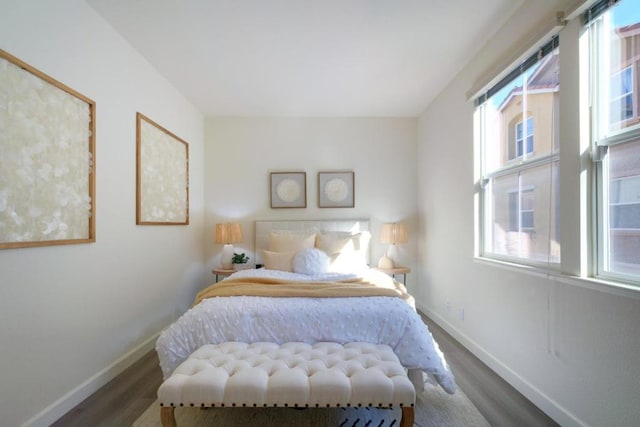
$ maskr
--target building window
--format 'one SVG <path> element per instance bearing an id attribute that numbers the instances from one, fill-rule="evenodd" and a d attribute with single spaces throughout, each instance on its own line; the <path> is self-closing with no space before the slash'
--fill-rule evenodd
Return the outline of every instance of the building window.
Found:
<path id="1" fill-rule="evenodd" d="M 533 154 L 533 135 L 534 131 L 533 122 L 533 117 L 529 117 L 526 121 L 521 121 L 516 124 L 515 129 L 515 153 L 517 158 L 522 157 L 524 153 L 524 149 L 526 144 L 526 154 Z"/>
<path id="2" fill-rule="evenodd" d="M 535 200 L 534 189 L 532 188 L 521 190 L 513 190 L 508 193 L 509 211 L 509 231 L 525 231 L 529 232 L 534 230 L 534 220 Z"/>
<path id="3" fill-rule="evenodd" d="M 640 10 L 634 1 L 624 0 L 614 3 L 598 2 L 604 12 L 595 16 L 589 14 L 595 7 L 585 13 L 589 34 L 590 46 L 592 117 L 591 130 L 594 159 L 596 206 L 594 216 L 597 220 L 596 241 L 597 276 L 611 280 L 618 280 L 636 283 L 640 282 L 640 125 L 637 110 L 639 92 L 637 78 L 640 65 Z"/>
<path id="4" fill-rule="evenodd" d="M 480 233 L 482 241 L 480 247 L 481 256 L 530 265 L 547 265 L 560 263 L 559 223 L 557 219 L 559 182 L 558 177 L 559 153 L 556 137 L 558 133 L 559 61 L 558 39 L 556 37 L 525 62 L 526 66 L 512 72 L 477 100 L 477 119 L 481 159 L 481 180 Z"/>
<path id="5" fill-rule="evenodd" d="M 633 68 L 630 66 L 623 70 L 612 75 L 610 83 L 610 123 L 613 124 L 633 118 Z"/>

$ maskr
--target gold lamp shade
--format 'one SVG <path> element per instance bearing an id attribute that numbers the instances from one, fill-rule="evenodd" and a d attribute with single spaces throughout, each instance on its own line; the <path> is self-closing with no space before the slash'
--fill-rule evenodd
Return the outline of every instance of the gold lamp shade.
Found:
<path id="1" fill-rule="evenodd" d="M 390 244 L 386 254 L 381 257 L 378 263 L 378 268 L 390 269 L 395 267 L 394 257 L 397 257 L 397 251 L 395 245 L 401 243 L 399 244 L 408 243 L 408 237 L 406 225 L 401 223 L 387 223 L 382 225 L 381 232 L 381 242 L 383 243 Z"/>
<path id="2" fill-rule="evenodd" d="M 224 246 L 220 260 L 223 269 L 232 269 L 233 267 L 232 260 L 234 253 L 233 243 L 240 243 L 243 239 L 242 229 L 240 223 L 222 223 L 220 224 L 216 224 L 215 231 L 215 243 L 224 244 Z"/>
<path id="3" fill-rule="evenodd" d="M 389 244 L 408 243 L 408 237 L 406 225 L 402 223 L 389 223 L 382 225 L 381 234 L 381 242 Z"/>
<path id="4" fill-rule="evenodd" d="M 243 239 L 243 235 L 241 225 L 238 223 L 222 223 L 220 224 L 216 224 L 215 231 L 215 243 L 221 244 L 225 244 L 240 243 Z"/>

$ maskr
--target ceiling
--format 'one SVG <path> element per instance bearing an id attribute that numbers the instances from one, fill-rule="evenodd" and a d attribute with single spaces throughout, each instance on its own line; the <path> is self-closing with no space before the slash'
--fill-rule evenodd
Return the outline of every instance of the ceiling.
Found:
<path id="1" fill-rule="evenodd" d="M 86 0 L 100 14 L 170 82 L 206 116 L 240 116 L 417 117 L 523 1 L 508 0 L 150 0 Z"/>

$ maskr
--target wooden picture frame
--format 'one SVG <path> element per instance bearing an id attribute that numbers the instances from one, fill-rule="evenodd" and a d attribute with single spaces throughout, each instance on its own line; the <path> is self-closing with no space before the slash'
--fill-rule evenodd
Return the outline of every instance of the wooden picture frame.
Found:
<path id="1" fill-rule="evenodd" d="M 318 206 L 321 208 L 351 208 L 355 207 L 354 181 L 354 171 L 324 171 L 318 173 Z"/>
<path id="2" fill-rule="evenodd" d="M 0 221 L 0 249 L 88 243 L 95 241 L 95 102 L 53 78 L 6 52 L 0 49 L 0 93 L 7 94 L 6 105 L 0 105 Z"/>
<path id="3" fill-rule="evenodd" d="M 270 194 L 271 208 L 306 208 L 307 204 L 306 193 L 306 172 L 270 172 Z"/>
<path id="4" fill-rule="evenodd" d="M 141 225 L 189 225 L 189 156 L 188 143 L 144 115 L 138 112 L 136 116 L 136 156 L 137 160 L 136 187 L 136 224 Z"/>

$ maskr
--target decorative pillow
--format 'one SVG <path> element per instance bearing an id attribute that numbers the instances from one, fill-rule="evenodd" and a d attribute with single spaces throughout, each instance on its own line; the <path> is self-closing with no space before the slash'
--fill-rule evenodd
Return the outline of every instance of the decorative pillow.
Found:
<path id="1" fill-rule="evenodd" d="M 354 238 L 361 236 L 360 234 L 352 235 L 322 233 L 317 235 L 316 240 L 316 247 L 329 255 L 333 255 L 345 251 L 355 251 Z"/>
<path id="2" fill-rule="evenodd" d="M 300 251 L 293 257 L 293 271 L 297 273 L 312 275 L 322 274 L 327 272 L 329 268 L 329 258 L 326 253 L 321 250 L 313 248 L 308 248 Z"/>
<path id="3" fill-rule="evenodd" d="M 295 251 L 283 252 L 278 252 L 263 250 L 264 266 L 266 269 L 286 271 L 293 272 L 293 259 L 296 253 Z"/>
<path id="4" fill-rule="evenodd" d="M 269 246 L 268 244 L 269 251 L 280 252 L 297 252 L 306 248 L 313 248 L 315 243 L 316 233 L 314 232 L 288 232 L 285 231 L 281 232 L 271 232 L 269 236 Z"/>
<path id="5" fill-rule="evenodd" d="M 363 231 L 363 232 L 352 234 L 348 232 L 331 232 L 318 234 L 316 241 L 316 247 L 323 250 L 329 255 L 339 253 L 357 251 L 366 261 L 368 258 L 368 251 L 371 234 L 367 231 Z"/>
<path id="6" fill-rule="evenodd" d="M 369 241 L 371 236 L 369 232 L 366 231 L 354 234 L 347 232 L 330 232 L 318 234 L 316 241 L 316 247 L 326 252 L 330 258 L 330 263 L 329 272 L 344 273 L 360 273 L 364 270 L 368 269 L 368 253 Z"/>
<path id="7" fill-rule="evenodd" d="M 335 254 L 330 257 L 330 263 L 328 272 L 347 274 L 361 274 L 369 268 L 364 257 L 357 252 L 347 252 L 349 251 Z"/>

